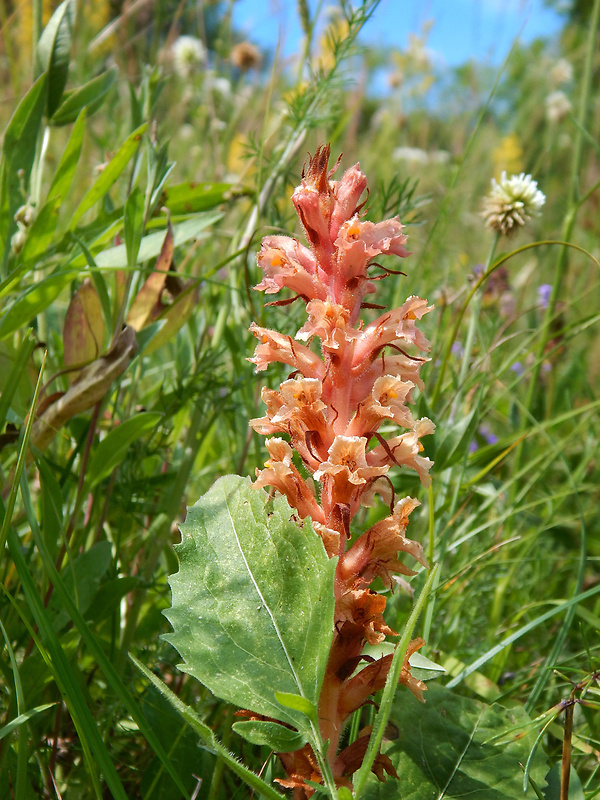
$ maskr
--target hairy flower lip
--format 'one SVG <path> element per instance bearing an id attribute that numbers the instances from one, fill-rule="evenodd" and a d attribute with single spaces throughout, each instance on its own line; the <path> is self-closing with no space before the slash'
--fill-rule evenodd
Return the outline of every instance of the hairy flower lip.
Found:
<path id="1" fill-rule="evenodd" d="M 302 345 L 295 344 L 292 337 L 259 326 L 252 322 L 249 330 L 262 342 L 256 346 L 254 357 L 246 359 L 255 364 L 257 372 L 265 370 L 268 364 L 277 361 L 296 368 L 306 377 L 317 377 L 322 380 L 325 376 L 325 366 L 318 356 Z"/>
<path id="2" fill-rule="evenodd" d="M 314 475 L 315 480 L 320 480 L 327 475 L 335 477 L 340 476 L 345 477 L 348 482 L 355 485 L 364 485 L 371 479 L 385 474 L 390 469 L 388 465 L 378 466 L 370 465 L 367 461 L 365 450 L 367 440 L 363 437 L 337 435 L 329 449 L 329 459 L 322 463 Z"/>

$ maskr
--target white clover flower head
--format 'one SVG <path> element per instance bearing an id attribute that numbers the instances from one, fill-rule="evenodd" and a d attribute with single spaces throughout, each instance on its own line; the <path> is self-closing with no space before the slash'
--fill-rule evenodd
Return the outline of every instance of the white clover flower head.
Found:
<path id="1" fill-rule="evenodd" d="M 450 158 L 450 152 L 443 150 L 438 150 L 426 151 L 420 148 L 401 146 L 394 149 L 392 153 L 392 159 L 396 161 L 406 161 L 414 165 L 423 164 L 445 164 L 449 162 Z"/>
<path id="2" fill-rule="evenodd" d="M 546 97 L 545 101 L 546 117 L 549 122 L 556 123 L 565 119 L 572 109 L 572 103 L 564 92 L 559 90 L 553 92 Z"/>
<path id="3" fill-rule="evenodd" d="M 206 74 L 205 85 L 206 88 L 224 99 L 230 99 L 232 92 L 231 82 L 226 77 L 220 76 L 211 71 Z"/>
<path id="4" fill-rule="evenodd" d="M 426 164 L 428 161 L 428 155 L 426 151 L 420 148 L 401 146 L 394 149 L 392 156 L 393 160 L 398 161 L 407 161 L 413 164 Z"/>
<path id="5" fill-rule="evenodd" d="M 541 208 L 545 202 L 545 196 L 537 187 L 537 182 L 533 180 L 532 176 L 524 173 L 508 177 L 503 170 L 499 181 L 492 179 L 491 183 L 492 187 L 490 194 L 484 198 L 484 204 L 482 215 L 488 228 L 504 235 L 508 235 L 527 223 L 530 219 L 539 215 Z"/>
<path id="6" fill-rule="evenodd" d="M 550 71 L 550 81 L 555 86 L 560 86 L 571 82 L 573 78 L 573 65 L 566 59 L 561 57 L 553 66 Z"/>
<path id="7" fill-rule="evenodd" d="M 196 37 L 187 35 L 183 35 L 177 38 L 172 46 L 173 65 L 176 72 L 182 78 L 187 79 L 205 63 L 206 59 L 206 50 L 202 41 Z"/>

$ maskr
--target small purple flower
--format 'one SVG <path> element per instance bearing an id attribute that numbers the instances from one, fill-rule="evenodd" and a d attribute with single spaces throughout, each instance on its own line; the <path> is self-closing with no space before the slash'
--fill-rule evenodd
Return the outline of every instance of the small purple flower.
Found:
<path id="1" fill-rule="evenodd" d="M 478 430 L 479 435 L 486 441 L 488 445 L 492 445 L 498 443 L 498 436 L 485 424 L 481 424 Z"/>
<path id="2" fill-rule="evenodd" d="M 459 341 L 455 341 L 451 347 L 451 353 L 456 356 L 460 358 L 464 355 L 464 347 Z"/>
<path id="3" fill-rule="evenodd" d="M 518 376 L 522 376 L 524 372 L 524 368 L 521 362 L 517 361 L 510 367 L 511 371 L 515 372 Z"/>
<path id="4" fill-rule="evenodd" d="M 548 307 L 552 291 L 552 286 L 549 284 L 543 284 L 538 287 L 537 291 L 538 297 L 538 301 L 540 308 L 545 309 Z"/>

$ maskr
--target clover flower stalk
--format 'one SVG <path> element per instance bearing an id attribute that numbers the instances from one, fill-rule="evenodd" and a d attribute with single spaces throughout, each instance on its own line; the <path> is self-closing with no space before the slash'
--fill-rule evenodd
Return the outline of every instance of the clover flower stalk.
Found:
<path id="1" fill-rule="evenodd" d="M 339 753 L 340 739 L 347 719 L 383 687 L 391 664 L 392 655 L 375 660 L 362 653 L 366 643 L 375 645 L 396 634 L 382 619 L 387 598 L 370 587 L 377 578 L 392 589 L 394 573 L 416 575 L 398 556 L 404 552 L 427 568 L 422 545 L 406 537 L 409 516 L 419 502 L 409 497 L 396 501 L 388 473 L 393 466 L 414 470 L 426 487 L 432 462 L 422 454 L 421 438 L 435 430 L 429 418 L 416 420 L 409 409 L 415 388 L 424 388 L 419 373 L 430 345 L 416 323 L 431 309 L 422 298 L 410 296 L 400 308 L 383 312 L 372 323 L 361 320 L 362 308 L 384 308 L 364 301 L 375 289 L 375 282 L 394 271 L 375 262 L 379 255 L 409 256 L 402 224 L 395 218 L 376 223 L 363 219 L 361 199 L 367 188 L 367 179 L 356 164 L 338 182 L 330 179 L 339 164 L 329 171 L 329 146 L 323 146 L 312 157 L 292 198 L 310 246 L 286 236 L 266 236 L 257 258 L 264 277 L 256 289 L 275 294 L 286 287 L 294 296 L 273 302 L 281 306 L 298 299 L 306 304 L 307 320 L 294 337 L 253 324 L 250 329 L 259 341 L 252 361 L 260 372 L 276 361 L 290 366 L 291 374 L 276 390 L 262 388 L 267 414 L 249 424 L 265 437 L 270 460 L 257 473 L 256 487 L 272 487 L 283 494 L 302 520 L 309 518 L 329 557 L 336 557 L 334 636 L 319 702 L 319 723 L 323 741 L 328 741 L 328 759 L 337 785 L 351 787 L 350 777 L 361 765 L 371 731 L 363 730 L 355 741 Z M 322 781 L 318 765 L 309 744 L 297 752 L 279 754 L 288 777 L 279 782 L 293 789 L 296 800 L 312 796 L 314 790 L 305 781 Z M 350 542 L 353 519 L 362 507 L 375 505 L 376 494 L 390 507 L 391 514 Z M 411 675 L 408 657 L 425 643 L 416 638 L 409 647 L 400 679 L 420 700 L 426 685 Z M 379 754 L 372 769 L 382 781 L 384 771 L 396 777 L 390 758 Z M 402 430 L 395 435 L 384 435 L 379 429 L 392 423 Z M 303 475 L 293 461 L 296 451 L 307 475 Z"/>

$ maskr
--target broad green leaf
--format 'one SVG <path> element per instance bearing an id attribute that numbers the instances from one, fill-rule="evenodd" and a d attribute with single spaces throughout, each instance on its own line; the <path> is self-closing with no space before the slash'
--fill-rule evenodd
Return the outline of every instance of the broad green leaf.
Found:
<path id="1" fill-rule="evenodd" d="M 118 72 L 116 68 L 112 68 L 97 76 L 78 88 L 64 93 L 62 102 L 52 116 L 50 123 L 54 126 L 61 126 L 72 123 L 79 116 L 83 109 L 87 110 L 87 115 L 90 116 L 101 107 L 108 92 L 115 82 Z"/>
<path id="2" fill-rule="evenodd" d="M 140 189 L 136 185 L 127 198 L 124 209 L 124 234 L 128 263 L 128 267 L 136 266 L 138 253 L 144 230 L 144 197 Z M 170 223 L 167 229 L 170 230 Z"/>
<path id="3" fill-rule="evenodd" d="M 131 444 L 146 432 L 155 428 L 162 416 L 162 414 L 154 412 L 143 412 L 125 421 L 110 431 L 95 449 L 89 463 L 86 479 L 86 486 L 88 490 L 109 475 L 115 467 L 120 464 Z"/>
<path id="4" fill-rule="evenodd" d="M 561 800 L 561 784 L 562 764 L 560 761 L 554 764 L 546 777 L 547 785 L 544 790 L 544 796 L 545 800 Z M 571 767 L 569 781 L 568 800 L 585 800 L 585 795 L 581 781 L 576 771 Z"/>
<path id="5" fill-rule="evenodd" d="M 122 174 L 130 160 L 139 147 L 148 123 L 144 123 L 128 137 L 102 171 L 97 179 L 84 196 L 74 213 L 71 222 L 70 229 L 73 230 L 82 216 L 98 202 L 109 190 Z"/>
<path id="6" fill-rule="evenodd" d="M 232 727 L 234 731 L 250 743 L 261 746 L 267 746 L 276 752 L 292 752 L 303 747 L 306 742 L 305 737 L 295 731 L 274 722 L 253 720 L 235 722 Z"/>
<path id="7" fill-rule="evenodd" d="M 86 111 L 84 108 L 78 116 L 72 130 L 68 141 L 55 172 L 48 193 L 48 200 L 58 196 L 63 199 L 66 197 L 70 188 L 80 156 L 85 129 L 86 117 Z"/>
<path id="8" fill-rule="evenodd" d="M 382 752 L 389 756 L 400 778 L 381 783 L 372 775 L 361 795 L 362 800 L 438 800 L 464 798 L 470 800 L 515 800 L 523 795 L 521 764 L 525 764 L 535 739 L 535 731 L 517 733 L 509 745 L 488 744 L 492 738 L 517 725 L 529 723 L 529 717 L 520 706 L 508 709 L 498 704 L 490 705 L 454 694 L 444 687 L 432 683 L 425 695 L 426 701 L 423 705 L 408 692 L 397 693 L 391 718 L 400 733 L 398 738 L 383 745 Z M 543 785 L 546 768 L 545 759 L 539 749 L 532 763 L 532 776 L 537 783 Z"/>
<path id="9" fill-rule="evenodd" d="M 37 61 L 40 72 L 46 72 L 48 76 L 46 111 L 47 117 L 51 117 L 60 104 L 67 81 L 75 13 L 75 3 L 70 0 L 64 0 L 53 13 L 37 44 Z"/>
<path id="10" fill-rule="evenodd" d="M 300 712 L 304 716 L 313 721 L 317 722 L 317 709 L 314 703 L 304 697 L 294 693 L 290 693 L 275 691 L 275 697 L 278 703 L 284 707 L 290 709 Z"/>
<path id="11" fill-rule="evenodd" d="M 94 599 L 102 578 L 110 566 L 112 554 L 112 544 L 107 541 L 101 541 L 91 547 L 67 565 L 63 577 L 64 587 L 75 600 L 80 613 L 84 615 Z M 49 607 L 49 613 L 56 615 L 53 621 L 54 629 L 58 632 L 69 622 L 71 618 L 59 595 L 53 594 Z"/>
<path id="12" fill-rule="evenodd" d="M 20 328 L 24 328 L 38 314 L 50 305 L 77 275 L 77 271 L 69 270 L 58 270 L 39 282 L 29 287 L 14 301 L 0 318 L 0 339 L 4 338 Z"/>
<path id="13" fill-rule="evenodd" d="M 45 106 L 45 91 L 47 78 L 45 74 L 40 76 L 20 102 L 9 122 L 4 137 L 2 155 L 0 162 L 0 254 L 3 254 L 2 270 L 3 272 L 9 255 L 11 237 L 16 228 L 14 214 L 25 199 L 22 193 L 22 186 L 26 193 L 29 186 L 30 175 L 35 156 L 36 145 Z"/>
<path id="14" fill-rule="evenodd" d="M 102 583 L 95 595 L 86 613 L 86 619 L 91 621 L 96 624 L 108 617 L 119 608 L 122 598 L 132 591 L 139 587 L 141 579 L 137 576 L 127 576 L 110 579 Z"/>
<path id="15" fill-rule="evenodd" d="M 180 184 L 172 185 L 163 191 L 159 204 L 165 206 L 174 214 L 191 213 L 208 210 L 233 198 L 253 194 L 250 190 L 235 184 L 225 183 L 207 183 L 185 182 Z"/>
<path id="16" fill-rule="evenodd" d="M 180 668 L 197 678 L 219 698 L 305 730 L 308 724 L 304 713 L 285 708 L 275 699 L 275 692 L 295 694 L 317 706 L 333 633 L 335 559 L 330 560 L 308 520 L 299 525 L 285 499 L 279 496 L 271 504 L 265 491 L 254 489 L 249 479 L 231 475 L 221 478 L 189 511 L 182 529 L 182 542 L 177 548 L 181 569 L 169 579 L 173 594 L 172 608 L 165 612 L 175 631 L 167 637 L 186 662 Z"/>
<path id="17" fill-rule="evenodd" d="M 36 261 L 45 254 L 53 239 L 57 226 L 59 213 L 62 201 L 61 196 L 54 196 L 45 203 L 28 231 L 26 240 L 20 255 L 21 260 L 25 263 Z"/>

